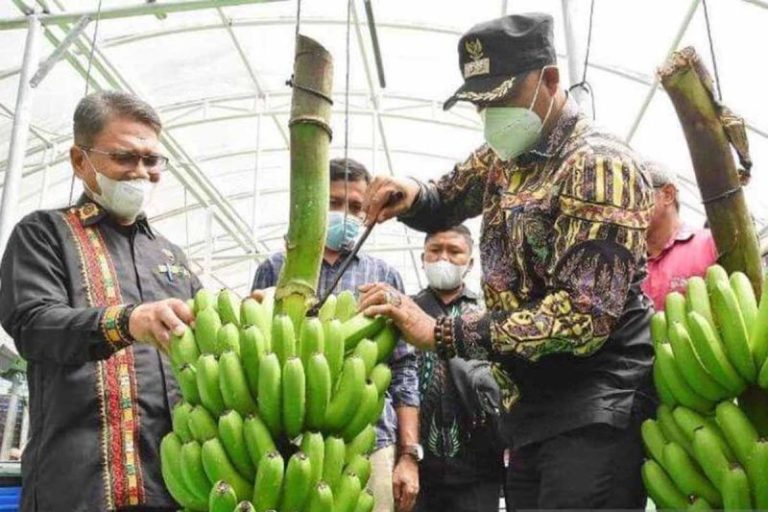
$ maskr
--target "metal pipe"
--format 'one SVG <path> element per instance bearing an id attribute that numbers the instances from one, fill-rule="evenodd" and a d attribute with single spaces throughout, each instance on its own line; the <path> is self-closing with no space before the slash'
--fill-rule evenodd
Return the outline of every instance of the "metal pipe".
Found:
<path id="1" fill-rule="evenodd" d="M 584 70 L 582 60 L 583 50 L 576 37 L 573 21 L 576 11 L 576 3 L 572 0 L 562 0 L 562 13 L 563 17 L 568 69 L 569 73 L 569 81 L 571 86 L 580 82 L 582 74 Z M 576 101 L 581 104 L 587 99 L 584 89 L 580 88 L 575 88 L 571 92 Z"/>
<path id="2" fill-rule="evenodd" d="M 653 83 L 649 88 L 642 105 L 626 137 L 626 142 L 629 144 L 634 136 L 642 119 L 647 111 L 656 92 L 659 81 L 658 77 L 654 77 Z M 680 27 L 677 32 L 669 49 L 661 61 L 665 61 L 670 54 L 676 50 L 686 31 L 701 1 L 702 0 L 692 0 Z"/>
<path id="3" fill-rule="evenodd" d="M 33 89 L 30 85 L 31 74 L 38 65 L 41 27 L 37 14 L 32 14 L 27 17 L 28 28 L 23 61 L 23 67 L 20 75 L 14 121 L 11 136 L 8 161 L 8 166 L 6 170 L 2 198 L 2 204 L 0 204 L 0 254 L 2 254 L 14 223 L 18 198 L 21 186 L 23 166 L 31 121 L 31 114 L 33 99 Z"/>
<path id="4" fill-rule="evenodd" d="M 74 23 L 84 16 L 94 16 L 98 14 L 101 20 L 125 18 L 139 16 L 154 16 L 177 12 L 185 12 L 211 8 L 281 1 L 285 0 L 179 0 L 174 2 L 169 1 L 157 2 L 159 1 L 137 3 L 133 5 L 102 9 L 100 13 L 94 11 L 68 12 L 40 15 L 40 21 L 44 26 Z M 0 20 L 0 30 L 10 30 L 22 28 L 26 23 L 26 18 L 12 18 L 10 19 Z"/>
<path id="5" fill-rule="evenodd" d="M 74 25 L 61 43 L 57 46 L 49 57 L 45 61 L 41 63 L 36 73 L 32 78 L 30 83 L 31 87 L 36 88 L 53 68 L 63 56 L 69 47 L 80 36 L 92 19 L 91 15 L 85 15 Z"/>

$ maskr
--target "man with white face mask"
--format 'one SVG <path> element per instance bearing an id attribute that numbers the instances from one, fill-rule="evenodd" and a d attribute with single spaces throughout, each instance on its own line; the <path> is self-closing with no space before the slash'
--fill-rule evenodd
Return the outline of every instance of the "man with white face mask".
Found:
<path id="1" fill-rule="evenodd" d="M 419 351 L 420 429 L 421 443 L 424 450 L 424 458 L 420 465 L 420 490 L 415 512 L 494 512 L 498 510 L 500 492 L 503 481 L 502 448 L 495 440 L 492 424 L 485 418 L 479 418 L 463 398 L 474 393 L 464 384 L 470 377 L 467 367 L 468 361 L 453 358 L 449 361 L 442 360 L 433 351 Z M 482 299 L 465 285 L 464 280 L 473 264 L 471 233 L 463 224 L 426 235 L 422 260 L 428 286 L 413 297 L 416 304 L 432 317 L 482 312 Z M 476 371 L 488 372 L 488 368 L 475 365 Z"/>
<path id="2" fill-rule="evenodd" d="M 177 510 L 178 506 L 165 489 L 160 469 L 159 443 L 171 427 L 171 410 L 180 397 L 166 354 L 171 334 L 182 334 L 194 317 L 185 303 L 201 286 L 190 270 L 182 250 L 153 230 L 143 212 L 155 184 L 160 181 L 167 162 L 159 149 L 160 120 L 153 108 L 138 98 L 125 93 L 104 91 L 82 98 L 74 113 L 74 144 L 69 152 L 75 173 L 86 190 L 75 206 L 31 213 L 18 223 L 10 237 L 0 268 L 0 322 L 28 363 L 30 438 L 22 456 L 22 511 L 142 511 Z"/>
<path id="3" fill-rule="evenodd" d="M 653 198 L 652 186 L 637 155 L 619 139 L 594 125 L 562 87 L 555 53 L 553 21 L 550 15 L 536 13 L 507 16 L 473 26 L 459 41 L 459 67 L 465 82 L 443 106 L 450 109 L 457 101 L 471 102 L 482 115 L 486 142 L 441 179 L 427 183 L 391 177 L 377 177 L 366 196 L 367 223 L 381 222 L 396 216 L 411 227 L 431 233 L 482 215 L 480 246 L 486 312 L 432 318 L 407 297 L 401 297 L 381 283 L 365 288 L 360 307 L 370 315 L 382 314 L 392 318 L 408 341 L 423 350 L 434 350 L 441 358 L 470 357 L 486 352 L 494 362 L 506 413 L 504 430 L 513 449 L 505 491 L 510 509 L 639 509 L 646 505 L 640 471 L 644 456 L 638 427 L 649 412 L 650 373 L 654 356 L 649 334 L 650 304 L 640 288 L 646 273 L 646 239 Z"/>

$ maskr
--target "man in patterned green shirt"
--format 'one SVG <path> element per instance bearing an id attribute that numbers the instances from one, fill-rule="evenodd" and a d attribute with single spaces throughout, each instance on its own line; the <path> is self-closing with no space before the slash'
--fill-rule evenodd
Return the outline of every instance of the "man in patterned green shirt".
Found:
<path id="1" fill-rule="evenodd" d="M 474 103 L 483 120 L 486 143 L 441 179 L 425 184 L 412 179 L 376 178 L 366 197 L 367 222 L 381 222 L 396 216 L 413 228 L 432 232 L 482 214 L 480 246 L 486 312 L 432 318 L 408 298 L 380 283 L 364 287 L 360 307 L 369 315 L 383 314 L 393 319 L 407 341 L 424 350 L 435 350 L 442 357 L 476 357 L 487 351 L 496 365 L 496 377 L 502 386 L 502 403 L 507 411 L 505 432 L 514 451 L 505 487 L 509 508 L 643 508 L 646 501 L 639 471 L 644 457 L 638 427 L 648 413 L 653 353 L 648 330 L 652 307 L 640 288 L 646 273 L 645 236 L 652 205 L 652 188 L 636 154 L 619 139 L 594 126 L 562 88 L 554 50 L 552 18 L 544 14 L 511 15 L 474 26 L 459 42 L 460 66 L 465 82 L 444 108 L 462 100 Z"/>

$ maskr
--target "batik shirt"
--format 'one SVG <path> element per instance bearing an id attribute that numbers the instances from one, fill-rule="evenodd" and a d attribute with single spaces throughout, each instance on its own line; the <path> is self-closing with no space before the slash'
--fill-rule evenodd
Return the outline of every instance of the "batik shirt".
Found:
<path id="1" fill-rule="evenodd" d="M 653 356 L 646 330 L 649 305 L 639 288 L 645 274 L 645 234 L 652 205 L 652 189 L 637 157 L 624 143 L 594 126 L 579 110 L 574 100 L 568 98 L 551 133 L 531 151 L 509 162 L 501 161 L 486 144 L 438 181 L 423 184 L 413 208 L 400 219 L 413 228 L 430 231 L 446 228 L 482 214 L 480 245 L 486 313 L 461 315 L 451 322 L 458 355 L 471 358 L 482 348 L 503 363 L 504 405 L 512 412 L 515 444 L 527 443 L 596 421 L 620 425 L 626 424 L 640 382 L 646 379 Z"/>
<path id="2" fill-rule="evenodd" d="M 123 322 L 128 305 L 170 298 L 189 299 L 200 286 L 198 279 L 191 273 L 181 250 L 157 233 L 143 217 L 129 227 L 118 225 L 100 207 L 84 198 L 74 207 L 62 210 L 38 211 L 23 218 L 12 231 L 0 268 L 0 323 L 13 339 L 20 355 L 28 361 L 30 437 L 22 456 L 22 511 L 99 512 L 125 508 L 178 507 L 166 490 L 160 471 L 159 448 L 161 439 L 171 428 L 171 408 L 180 399 L 168 359 L 149 344 L 134 343 Z"/>
<path id="3" fill-rule="evenodd" d="M 417 364 L 414 348 L 399 339 L 389 363 L 392 373 L 392 381 L 385 397 L 385 405 L 382 416 L 376 425 L 376 450 L 396 443 L 398 426 L 395 408 L 403 406 L 419 407 Z M 365 254 L 358 254 L 342 277 L 336 289 L 336 293 L 346 289 L 359 295 L 359 286 L 370 283 L 385 282 L 402 293 L 403 289 L 402 279 L 398 271 L 382 260 Z M 275 286 L 285 260 L 285 253 L 279 252 L 273 254 L 258 267 L 254 278 L 253 289 L 261 289 Z M 318 295 L 323 296 L 332 284 L 343 262 L 345 254 L 332 265 L 323 259 L 318 284 Z"/>

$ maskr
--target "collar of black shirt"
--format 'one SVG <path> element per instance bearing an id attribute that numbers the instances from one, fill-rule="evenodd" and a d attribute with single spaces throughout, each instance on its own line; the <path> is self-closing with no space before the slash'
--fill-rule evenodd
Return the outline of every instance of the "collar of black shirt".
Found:
<path id="1" fill-rule="evenodd" d="M 103 221 L 107 221 L 117 225 L 113 218 L 109 214 L 106 210 L 86 195 L 84 193 L 76 203 L 76 207 L 82 210 L 81 221 L 84 226 L 91 226 Z M 145 214 L 141 213 L 135 222 L 136 228 L 151 239 L 155 239 L 155 235 Z"/>
<path id="2" fill-rule="evenodd" d="M 459 303 L 463 300 L 467 300 L 473 302 L 477 302 L 479 299 L 479 295 L 470 289 L 464 284 L 461 294 L 455 298 L 452 302 L 448 304 L 444 304 L 438 295 L 435 290 L 430 287 L 425 288 L 422 293 L 427 293 L 431 294 L 438 303 L 443 305 L 448 308 L 455 304 Z"/>

